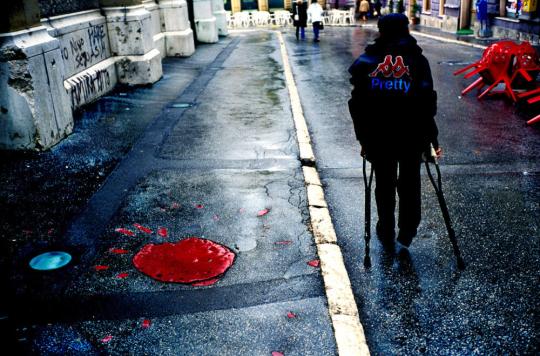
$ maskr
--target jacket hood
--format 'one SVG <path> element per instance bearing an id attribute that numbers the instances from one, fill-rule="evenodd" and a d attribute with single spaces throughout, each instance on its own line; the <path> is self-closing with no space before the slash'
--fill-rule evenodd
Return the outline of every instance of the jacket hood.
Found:
<path id="1" fill-rule="evenodd" d="M 373 44 L 367 46 L 365 50 L 366 54 L 371 55 L 380 55 L 391 52 L 396 52 L 413 55 L 419 55 L 422 53 L 422 49 L 417 45 L 417 41 L 409 34 L 399 38 L 393 38 L 387 39 L 383 37 L 377 38 Z"/>

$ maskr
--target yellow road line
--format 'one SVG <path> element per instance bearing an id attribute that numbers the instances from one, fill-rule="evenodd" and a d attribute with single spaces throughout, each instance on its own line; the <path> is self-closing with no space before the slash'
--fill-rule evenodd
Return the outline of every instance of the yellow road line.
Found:
<path id="1" fill-rule="evenodd" d="M 321 271 L 323 277 L 329 310 L 339 355 L 345 356 L 370 355 L 362 326 L 359 319 L 358 311 L 341 251 L 338 245 L 334 228 L 330 216 L 317 170 L 311 166 L 316 162 L 307 125 L 304 117 L 298 92 L 289 62 L 287 52 L 282 34 L 278 31 L 274 31 L 279 39 L 284 70 L 300 151 L 300 159 L 304 165 L 303 169 L 307 191 L 311 223 L 320 261 Z"/>

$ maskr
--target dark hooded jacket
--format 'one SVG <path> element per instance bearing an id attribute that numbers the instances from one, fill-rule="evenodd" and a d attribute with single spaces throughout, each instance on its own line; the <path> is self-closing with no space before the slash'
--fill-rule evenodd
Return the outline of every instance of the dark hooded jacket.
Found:
<path id="1" fill-rule="evenodd" d="M 438 145 L 437 137 L 438 132 L 434 117 L 436 113 L 436 93 L 433 89 L 433 83 L 429 65 L 415 39 L 407 33 L 397 38 L 380 37 L 374 43 L 366 48 L 365 53 L 358 58 L 349 69 L 353 86 L 352 97 L 349 101 L 349 108 L 353 121 L 356 135 L 370 160 L 378 157 L 395 158 L 419 154 L 427 149 L 431 142 L 436 149 Z"/>

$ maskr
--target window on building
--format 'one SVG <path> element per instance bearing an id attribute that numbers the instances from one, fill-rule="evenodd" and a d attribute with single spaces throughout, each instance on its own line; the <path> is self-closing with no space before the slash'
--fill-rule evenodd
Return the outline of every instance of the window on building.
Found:
<path id="1" fill-rule="evenodd" d="M 422 7 L 423 12 L 431 12 L 431 0 L 423 0 L 423 9 Z"/>
<path id="2" fill-rule="evenodd" d="M 522 0 L 506 0 L 506 15 L 507 17 L 516 18 L 520 16 L 522 11 Z"/>

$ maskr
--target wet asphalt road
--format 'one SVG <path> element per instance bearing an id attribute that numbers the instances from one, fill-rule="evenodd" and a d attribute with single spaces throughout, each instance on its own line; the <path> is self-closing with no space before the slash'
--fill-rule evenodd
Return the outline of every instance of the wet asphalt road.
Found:
<path id="1" fill-rule="evenodd" d="M 372 270 L 366 271 L 363 266 L 363 249 L 364 195 L 359 144 L 355 139 L 346 104 L 350 94 L 347 69 L 377 32 L 361 28 L 326 29 L 320 43 L 297 42 L 289 35 L 287 45 L 305 114 L 312 136 L 318 166 L 340 245 L 343 251 L 370 350 L 374 354 L 537 354 L 539 350 L 538 307 L 540 303 L 539 273 L 540 267 L 540 133 L 537 127 L 528 127 L 525 122 L 528 117 L 504 100 L 490 99 L 479 102 L 472 94 L 462 98 L 459 93 L 469 82 L 451 74 L 458 68 L 479 59 L 483 50 L 416 37 L 431 65 L 435 88 L 439 96 L 437 121 L 440 133 L 439 140 L 445 152 L 441 165 L 444 190 L 467 269 L 462 272 L 457 270 L 434 192 L 424 172 L 422 192 L 423 219 L 417 238 L 411 246 L 411 260 L 404 262 L 383 253 L 376 238 L 372 240 Z M 376 222 L 376 208 L 372 206 L 372 222 Z M 366 104 L 366 109 L 376 115 L 376 109 Z"/>
<path id="2" fill-rule="evenodd" d="M 164 60 L 164 78 L 150 88 L 119 89 L 77 114 L 75 133 L 46 154 L 6 156 L 0 163 L 2 244 L 2 260 L 17 298 L 11 302 L 11 320 L 17 321 L 16 340 L 22 354 L 234 354 L 267 355 L 274 351 L 300 355 L 336 354 L 319 272 L 305 263 L 317 257 L 309 228 L 304 186 L 277 40 L 270 32 L 235 34 L 217 44 L 198 47 L 193 58 Z M 525 118 L 503 100 L 479 102 L 473 97 L 457 97 L 466 83 L 450 74 L 458 64 L 476 60 L 482 51 L 419 38 L 431 65 L 440 100 L 438 121 L 445 153 L 442 165 L 445 192 L 467 268 L 464 272 L 457 271 L 434 195 L 427 179 L 422 182 L 424 219 L 411 250 L 411 263 L 404 264 L 382 254 L 375 238 L 372 243 L 372 270 L 363 269 L 363 194 L 359 153 L 346 105 L 350 90 L 346 69 L 375 33 L 361 28 L 327 28 L 320 43 L 296 42 L 292 33 L 285 33 L 290 59 L 314 145 L 317 162 L 372 354 L 538 354 L 539 254 L 539 130 L 525 125 Z M 237 253 L 236 263 L 217 284 L 209 288 L 159 283 L 135 271 L 129 259 L 143 244 L 177 240 L 197 235 L 225 244 Z M 63 270 L 45 274 L 29 271 L 25 264 L 32 255 L 55 248 L 72 252 L 75 262 Z M 117 227 L 133 228 L 132 223 L 168 228 L 168 238 L 138 232 L 133 239 L 114 232 Z M 126 255 L 110 254 L 111 247 L 131 251 Z M 110 269 L 97 273 L 94 265 L 107 265 Z M 144 318 L 152 321 L 149 328 L 140 327 Z M 271 211 L 260 218 L 257 213 L 265 207 Z M 286 317 L 291 310 L 297 318 Z"/>
<path id="3" fill-rule="evenodd" d="M 15 296 L 9 305 L 10 320 L 16 324 L 16 345 L 23 354 L 148 354 L 268 355 L 275 351 L 290 355 L 313 354 L 334 355 L 336 348 L 319 269 L 307 263 L 318 258 L 309 225 L 306 195 L 287 90 L 284 82 L 279 46 L 275 33 L 254 33 L 234 35 L 214 45 L 200 46 L 191 58 L 164 60 L 164 78 L 153 87 L 128 90 L 120 88 L 78 114 L 75 133 L 46 154 L 8 157 L 1 172 L 7 189 L 1 198 L 13 207 L 5 210 L 2 223 L 13 233 L 8 256 L 1 256 L 11 270 L 10 281 Z M 233 265 L 215 285 L 204 287 L 158 282 L 137 271 L 130 260 L 145 244 L 175 242 L 195 235 L 227 246 L 237 255 Z M 27 261 L 41 251 L 66 250 L 74 256 L 73 263 L 58 271 L 38 272 L 28 270 Z M 64 183 L 74 177 L 45 169 L 52 162 L 71 170 L 88 169 L 91 174 L 80 173 L 73 187 Z M 116 232 L 116 228 L 132 229 L 134 237 Z M 133 224 L 142 224 L 152 232 L 137 231 Z M 46 209 L 49 196 L 60 204 Z M 165 236 L 158 234 L 158 228 L 166 228 Z M 47 236 L 49 222 L 56 225 Z M 83 162 L 92 161 L 95 172 Z M 119 255 L 111 251 L 116 249 L 127 251 Z"/>

